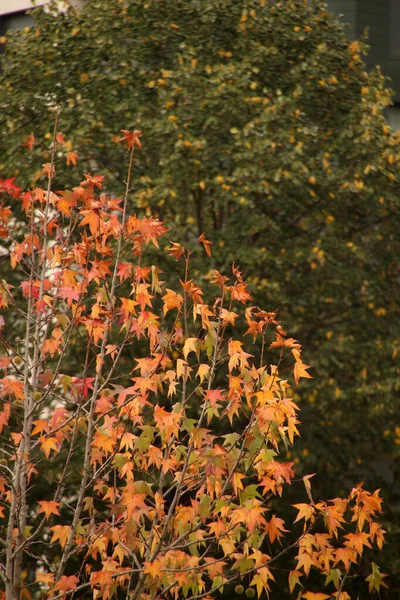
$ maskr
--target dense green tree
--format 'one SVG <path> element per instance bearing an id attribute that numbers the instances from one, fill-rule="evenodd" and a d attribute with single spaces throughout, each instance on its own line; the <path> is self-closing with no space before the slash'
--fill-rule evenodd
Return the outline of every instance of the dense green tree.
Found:
<path id="1" fill-rule="evenodd" d="M 400 432 L 398 422 L 399 279 L 400 230 L 399 185 L 400 140 L 389 128 L 383 115 L 391 96 L 379 71 L 367 73 L 362 58 L 364 43 L 347 41 L 343 27 L 320 1 L 222 0 L 89 0 L 81 11 L 36 10 L 34 27 L 8 35 L 0 78 L 0 168 L 6 177 L 16 175 L 22 186 L 38 175 L 47 159 L 34 149 L 15 172 L 15 160 L 28 133 L 50 136 L 48 112 L 56 105 L 61 107 L 60 127 L 73 148 L 78 147 L 82 170 L 104 172 L 113 190 L 124 187 L 125 157 L 116 143 L 118 129 L 143 128 L 144 148 L 135 165 L 138 182 L 134 195 L 138 212 L 165 219 L 189 238 L 205 232 L 221 250 L 214 260 L 217 267 L 236 259 L 253 284 L 254 299 L 273 308 L 280 305 L 283 320 L 307 348 L 315 377 L 303 415 L 303 451 L 296 459 L 307 467 L 323 468 L 326 476 L 316 481 L 315 488 L 333 495 L 360 479 L 383 488 L 391 545 L 399 544 L 399 465 Z M 399 558 L 389 549 L 386 569 L 399 572 Z M 314 443 L 312 456 L 306 452 L 311 439 Z"/>

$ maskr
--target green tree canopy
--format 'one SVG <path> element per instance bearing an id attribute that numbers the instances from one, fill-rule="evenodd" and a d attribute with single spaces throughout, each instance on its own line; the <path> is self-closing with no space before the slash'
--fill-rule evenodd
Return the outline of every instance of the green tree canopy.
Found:
<path id="1" fill-rule="evenodd" d="M 189 238 L 205 231 L 219 251 L 213 253 L 216 268 L 235 260 L 252 281 L 255 301 L 281 307 L 281 317 L 306 347 L 315 377 L 303 418 L 304 451 L 298 460 L 325 470 L 326 479 L 315 483 L 333 494 L 360 479 L 384 488 L 390 532 L 398 536 L 399 525 L 398 464 L 400 432 L 395 419 L 398 413 L 399 287 L 400 222 L 399 203 L 399 139 L 388 127 L 383 113 L 392 97 L 379 70 L 367 73 L 362 58 L 364 43 L 348 41 L 343 27 L 321 1 L 210 0 L 89 0 L 81 11 L 36 10 L 34 27 L 9 34 L 0 75 L 0 168 L 5 177 L 16 175 L 21 185 L 39 176 L 44 158 L 37 149 L 22 160 L 21 144 L 29 133 L 50 136 L 48 114 L 56 105 L 61 107 L 60 127 L 73 148 L 77 147 L 82 171 L 104 172 L 114 189 L 123 188 L 126 158 L 116 143 L 119 129 L 143 129 L 143 150 L 135 165 L 138 182 L 133 193 L 138 212 L 165 219 Z M 317 450 L 307 457 L 307 446 L 312 438 Z M 19 172 L 15 171 L 15 155 L 21 155 Z M 387 557 L 395 569 L 399 559 Z"/>

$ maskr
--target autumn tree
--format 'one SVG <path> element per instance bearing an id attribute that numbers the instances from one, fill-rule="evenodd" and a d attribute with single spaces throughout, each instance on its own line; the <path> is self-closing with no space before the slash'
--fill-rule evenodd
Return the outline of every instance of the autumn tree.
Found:
<path id="1" fill-rule="evenodd" d="M 225 272 L 235 259 L 241 266 L 257 304 L 278 308 L 291 333 L 305 343 L 317 377 L 303 398 L 303 434 L 296 457 L 305 473 L 324 470 L 324 477 L 315 482 L 319 493 L 331 498 L 361 479 L 386 494 L 386 527 L 396 546 L 399 527 L 399 455 L 398 398 L 399 304 L 399 138 L 391 132 L 383 114 L 391 98 L 380 71 L 367 72 L 363 60 L 366 43 L 348 41 L 343 27 L 320 0 L 168 0 L 107 0 L 88 0 L 81 11 L 36 10 L 32 28 L 7 34 L 0 78 L 1 177 L 18 176 L 19 185 L 29 186 L 42 170 L 43 156 L 37 147 L 22 161 L 16 161 L 32 138 L 52 138 L 47 115 L 56 105 L 61 105 L 60 124 L 72 151 L 77 146 L 84 173 L 96 170 L 106 176 L 106 187 L 118 194 L 124 193 L 124 152 L 115 145 L 117 130 L 135 125 L 145 131 L 146 144 L 135 170 L 138 178 L 128 200 L 141 218 L 156 217 L 169 223 L 172 238 L 190 244 L 206 230 L 217 248 L 212 265 Z M 192 271 L 204 288 L 202 257 L 191 256 Z M 400 572 L 398 555 L 389 550 L 385 558 L 393 573 Z M 79 176 L 58 174 L 59 185 L 79 185 Z M 84 344 L 68 357 L 75 368 L 80 365 Z M 157 264 L 170 276 L 177 269 L 163 264 L 161 255 Z M 11 273 L 8 281 L 18 286 Z"/>
<path id="2" fill-rule="evenodd" d="M 103 193 L 104 175 L 85 174 L 79 185 L 57 192 L 56 169 L 72 159 L 65 136 L 57 131 L 57 122 L 39 183 L 26 191 L 11 178 L 0 181 L 0 224 L 3 245 L 8 249 L 7 259 L 21 282 L 17 288 L 4 279 L 1 284 L 0 431 L 1 438 L 0 519 L 2 597 L 8 600 L 71 597 L 77 593 L 107 600 L 122 594 L 131 599 L 210 598 L 230 585 L 270 596 L 275 580 L 275 565 L 284 559 L 290 592 L 307 600 L 348 600 L 347 580 L 362 573 L 371 593 L 384 585 L 379 568 L 373 561 L 368 574 L 359 569 L 366 548 L 382 547 L 384 532 L 377 519 L 381 509 L 381 497 L 356 484 L 347 497 L 324 501 L 313 497 L 309 475 L 304 477 L 288 524 L 272 508 L 281 504 L 294 477 L 293 462 L 284 458 L 298 433 L 298 407 L 292 397 L 292 388 L 310 375 L 299 342 L 286 334 L 274 312 L 254 306 L 247 284 L 236 266 L 228 278 L 215 269 L 210 279 L 215 291 L 208 300 L 191 273 L 191 258 L 198 252 L 211 256 L 212 243 L 203 233 L 190 245 L 165 241 L 166 226 L 155 217 L 140 218 L 129 210 L 134 150 L 141 148 L 140 131 L 124 130 L 120 140 L 129 150 L 129 165 L 123 198 Z M 162 247 L 181 268 L 181 279 L 168 288 L 158 265 L 148 263 L 148 246 Z M 79 369 L 72 370 L 68 355 L 83 343 L 85 350 Z M 26 335 L 17 338 L 13 325 L 22 321 Z M 239 321 L 247 327 L 243 337 Z"/>

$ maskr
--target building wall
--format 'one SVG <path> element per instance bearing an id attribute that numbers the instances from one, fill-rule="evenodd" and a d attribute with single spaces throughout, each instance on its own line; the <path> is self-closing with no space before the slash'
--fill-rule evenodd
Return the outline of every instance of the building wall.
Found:
<path id="1" fill-rule="evenodd" d="M 26 10 L 32 7 L 32 0 L 0 0 L 0 14 L 14 13 Z M 47 3 L 48 0 L 43 0 L 36 3 L 37 7 Z"/>
<path id="2" fill-rule="evenodd" d="M 358 0 L 327 0 L 328 7 L 331 11 L 337 15 L 343 15 L 343 22 L 349 25 L 347 32 L 348 37 L 353 40 L 357 37 L 357 8 Z"/>
<path id="3" fill-rule="evenodd" d="M 366 59 L 368 67 L 379 65 L 385 75 L 391 79 L 390 85 L 395 92 L 395 103 L 400 105 L 400 0 L 327 0 L 329 8 L 335 13 L 343 15 L 343 21 L 349 24 L 348 34 L 350 39 L 360 38 L 366 29 L 369 33 L 367 42 L 370 47 L 369 53 Z M 396 128 L 399 128 L 400 116 L 396 116 Z M 394 108 L 389 115 L 389 121 L 394 113 Z M 398 106 L 396 111 L 400 110 Z"/>
<path id="4" fill-rule="evenodd" d="M 0 0 L 0 15 L 7 15 L 13 13 L 18 13 L 30 9 L 34 7 L 32 0 Z M 82 6 L 85 0 L 69 0 L 71 4 L 77 7 Z M 34 4 L 36 7 L 41 6 L 48 4 L 49 0 L 37 0 Z M 60 0 L 60 4 L 62 4 L 62 0 Z"/>

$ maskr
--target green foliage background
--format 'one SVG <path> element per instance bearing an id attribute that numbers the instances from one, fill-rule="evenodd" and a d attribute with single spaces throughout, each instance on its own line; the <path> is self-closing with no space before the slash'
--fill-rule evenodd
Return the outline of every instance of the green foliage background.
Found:
<path id="1" fill-rule="evenodd" d="M 305 348 L 304 355 L 315 377 L 300 401 L 303 411 L 302 440 L 297 460 L 299 473 L 318 471 L 314 486 L 316 496 L 332 497 L 360 481 L 383 490 L 389 540 L 381 566 L 391 573 L 391 599 L 400 591 L 400 539 L 400 474 L 399 381 L 398 352 L 400 348 L 399 299 L 400 212 L 399 207 L 399 137 L 391 132 L 383 115 L 391 96 L 379 71 L 367 73 L 362 58 L 364 43 L 349 43 L 342 26 L 319 1 L 205 0 L 89 0 L 80 12 L 35 11 L 33 28 L 9 33 L 0 73 L 0 177 L 17 176 L 18 185 L 29 185 L 38 179 L 45 157 L 38 148 L 28 155 L 20 146 L 30 132 L 39 140 L 51 136 L 53 106 L 61 106 L 60 129 L 79 154 L 79 167 L 71 176 L 61 171 L 57 185 L 79 183 L 78 171 L 106 174 L 109 189 L 121 192 L 126 170 L 126 152 L 115 143 L 120 129 L 143 129 L 143 148 L 135 161 L 136 180 L 131 198 L 139 213 L 157 215 L 171 227 L 170 240 L 189 240 L 205 231 L 213 243 L 214 267 L 228 269 L 235 260 L 253 286 L 255 303 L 280 311 L 280 319 Z"/>

